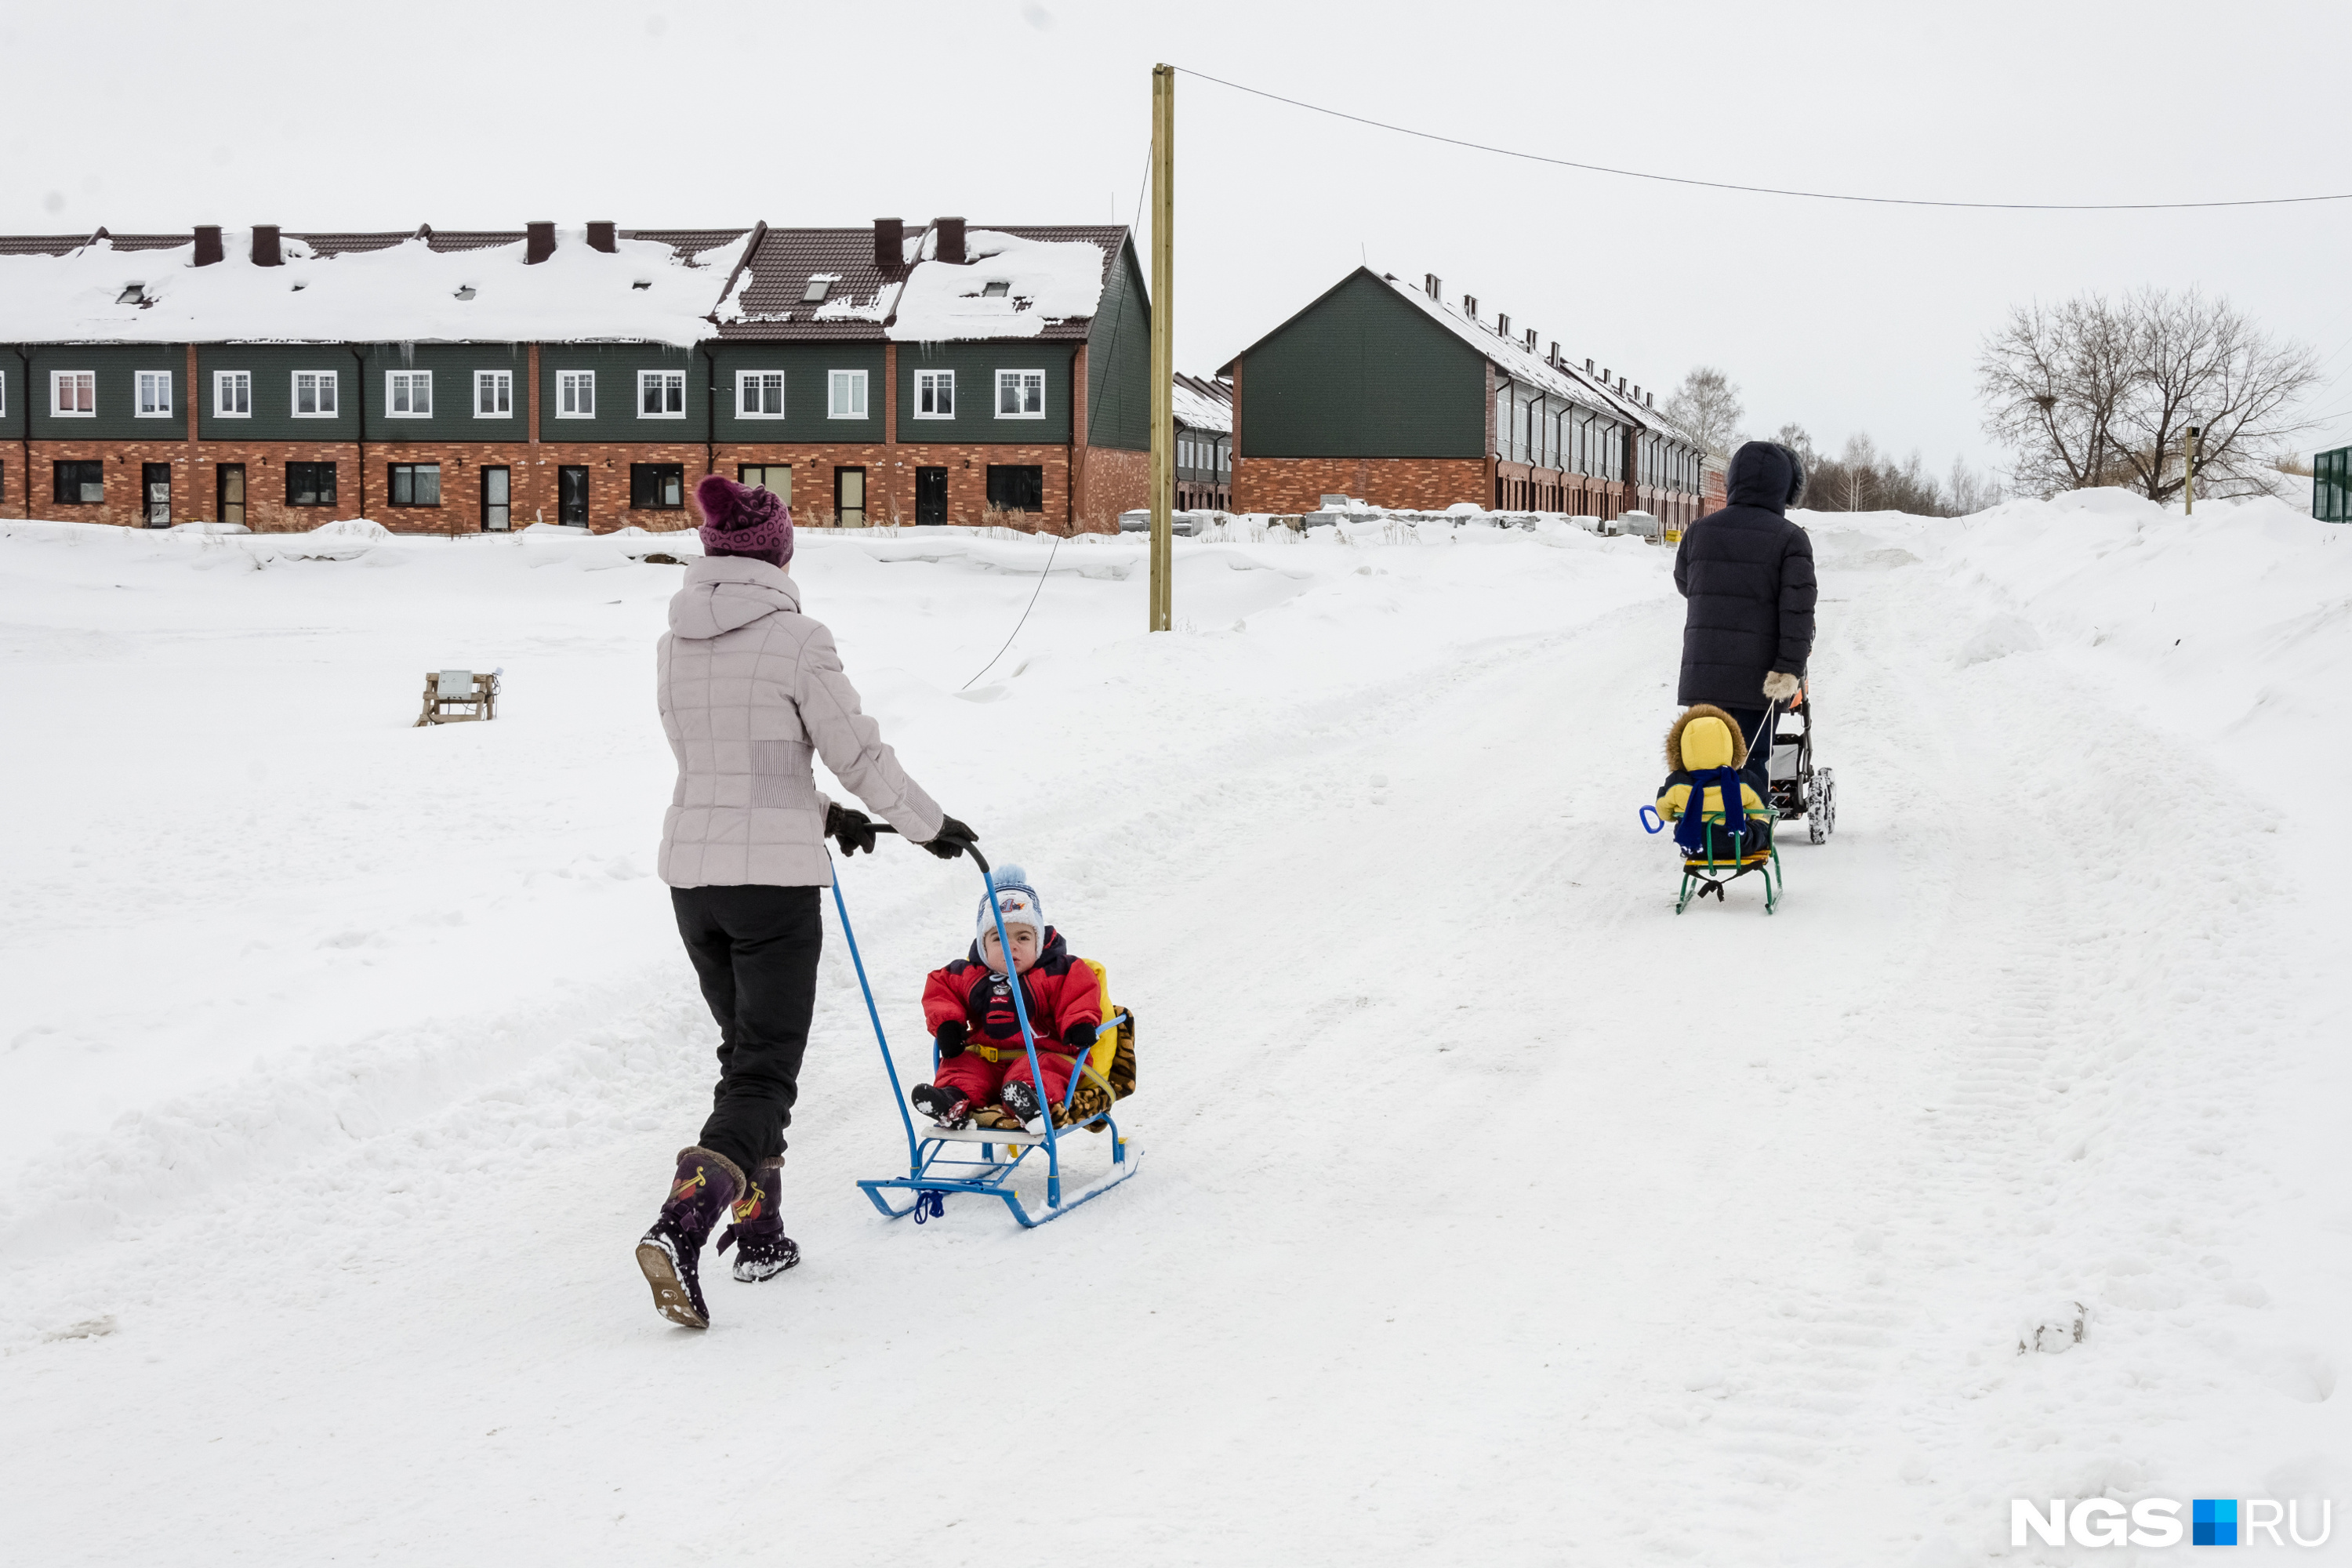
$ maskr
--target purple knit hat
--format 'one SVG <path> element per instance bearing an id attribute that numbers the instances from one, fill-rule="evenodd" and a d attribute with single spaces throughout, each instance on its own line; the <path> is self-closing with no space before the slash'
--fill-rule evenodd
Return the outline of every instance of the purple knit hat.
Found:
<path id="1" fill-rule="evenodd" d="M 776 494 L 763 488 L 748 487 L 714 473 L 698 483 L 695 499 L 705 521 L 698 532 L 707 554 L 748 556 L 782 568 L 793 553 L 793 529 L 789 508 Z"/>

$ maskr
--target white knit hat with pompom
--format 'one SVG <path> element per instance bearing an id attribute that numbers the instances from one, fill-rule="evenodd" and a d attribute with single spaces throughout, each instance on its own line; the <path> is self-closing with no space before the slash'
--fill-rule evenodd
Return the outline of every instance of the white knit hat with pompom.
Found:
<path id="1" fill-rule="evenodd" d="M 1042 911 L 1042 900 L 1022 868 L 1016 865 L 995 867 L 990 877 L 992 894 L 981 900 L 976 915 L 976 933 L 982 941 L 996 924 L 992 906 L 1000 912 L 1008 934 L 1014 925 L 1026 925 L 1035 930 L 1041 943 L 1047 927 Z"/>

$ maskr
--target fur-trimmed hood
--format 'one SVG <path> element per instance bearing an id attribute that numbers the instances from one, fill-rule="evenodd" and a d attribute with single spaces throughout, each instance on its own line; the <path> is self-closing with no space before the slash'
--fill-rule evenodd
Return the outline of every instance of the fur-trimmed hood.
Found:
<path id="1" fill-rule="evenodd" d="M 1688 708 L 1676 719 L 1665 741 L 1665 758 L 1670 773 L 1687 772 L 1683 756 L 1682 740 L 1686 728 L 1698 719 L 1710 718 L 1721 721 L 1732 739 L 1733 754 L 1729 766 L 1738 768 L 1745 765 L 1748 749 L 1740 725 L 1727 711 L 1717 706 L 1701 703 Z"/>

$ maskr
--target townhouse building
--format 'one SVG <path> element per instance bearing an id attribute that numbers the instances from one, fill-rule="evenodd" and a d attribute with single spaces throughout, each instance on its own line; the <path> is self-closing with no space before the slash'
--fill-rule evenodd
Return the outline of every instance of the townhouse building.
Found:
<path id="1" fill-rule="evenodd" d="M 1179 373 L 1174 375 L 1171 402 L 1175 440 L 1174 507 L 1182 510 L 1232 510 L 1232 388 L 1228 383 Z"/>
<path id="2" fill-rule="evenodd" d="M 1580 367 L 1503 312 L 1483 315 L 1475 296 L 1448 301 L 1434 274 L 1417 288 L 1360 267 L 1219 370 L 1233 384 L 1234 507 L 1246 512 L 1306 512 L 1326 493 L 1348 494 L 1383 506 L 1436 510 L 1461 501 L 1495 509 L 1559 511 L 1611 519 L 1638 508 L 1680 529 L 1705 510 L 1705 455 L 1696 442 L 1654 408 L 1654 395 L 1585 359 Z"/>
<path id="3" fill-rule="evenodd" d="M 686 526 L 686 493 L 701 474 L 722 471 L 785 494 L 811 525 L 1003 521 L 1058 530 L 1108 526 L 1145 491 L 1149 309 L 1129 236 L 1121 227 L 971 229 L 957 218 L 915 227 L 889 218 L 866 228 L 564 229 L 535 223 L 520 231 L 286 234 L 265 225 L 242 233 L 0 238 L 0 514 L 152 526 L 209 520 L 269 531 L 362 515 L 407 531 L 499 531 L 540 521 L 604 530 Z"/>

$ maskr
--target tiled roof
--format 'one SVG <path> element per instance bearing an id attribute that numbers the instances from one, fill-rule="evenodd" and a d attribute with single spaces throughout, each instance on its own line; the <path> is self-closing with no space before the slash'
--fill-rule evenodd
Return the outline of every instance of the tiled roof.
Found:
<path id="1" fill-rule="evenodd" d="M 750 231 L 750 225 L 728 228 L 682 228 L 633 229 L 620 231 L 620 237 L 667 243 L 681 259 L 689 259 L 738 240 Z"/>
<path id="2" fill-rule="evenodd" d="M 877 267 L 873 230 L 871 226 L 856 228 L 769 228 L 749 265 L 750 279 L 740 292 L 742 318 L 723 322 L 721 339 L 882 341 L 891 336 L 886 320 L 866 316 L 815 321 L 818 307 L 802 299 L 811 279 L 823 274 L 834 277 L 825 301 L 873 300 L 906 280 L 913 266 Z M 1125 226 L 1039 226 L 972 222 L 966 224 L 967 236 L 991 231 L 1040 243 L 1092 243 L 1103 251 L 1106 287 L 1128 234 Z M 1049 323 L 1034 335 L 1049 340 L 1084 339 L 1092 318 L 1074 317 Z M 936 248 L 933 228 L 908 225 L 901 251 L 928 257 Z"/>

